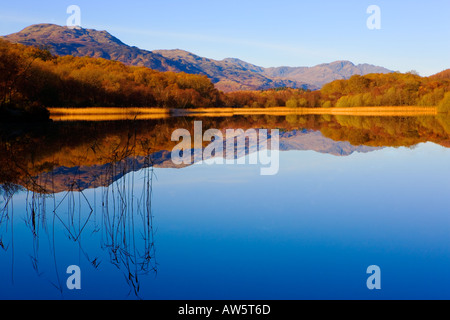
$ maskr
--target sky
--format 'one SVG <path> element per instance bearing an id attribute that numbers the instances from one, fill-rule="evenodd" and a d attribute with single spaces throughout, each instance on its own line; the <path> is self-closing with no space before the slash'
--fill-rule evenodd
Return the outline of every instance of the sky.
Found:
<path id="1" fill-rule="evenodd" d="M 167 49 L 183 49 L 205 57 L 219 60 L 230 57 L 237 58 L 264 67 L 293 66 L 313 66 L 338 60 L 349 60 L 356 64 L 367 63 L 382 66 L 395 71 L 407 72 L 414 70 L 424 77 L 450 68 L 450 0 L 411 1 L 401 0 L 341 0 L 319 0 L 315 1 L 287 0 L 270 1 L 266 0 L 189 0 L 157 1 L 153 0 L 129 1 L 96 1 L 74 0 L 8 1 L 2 0 L 0 7 L 0 36 L 20 31 L 33 23 L 52 23 L 65 26 L 68 18 L 67 8 L 72 4 L 81 8 L 81 27 L 86 28 L 106 30 L 127 44 L 148 50 Z M 380 7 L 380 29 L 369 29 L 367 25 L 373 14 L 366 11 L 371 4 Z"/>

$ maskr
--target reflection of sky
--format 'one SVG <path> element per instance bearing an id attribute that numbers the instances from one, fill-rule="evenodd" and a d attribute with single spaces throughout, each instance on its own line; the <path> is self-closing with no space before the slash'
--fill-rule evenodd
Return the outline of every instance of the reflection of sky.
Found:
<path id="1" fill-rule="evenodd" d="M 219 166 L 197 165 L 182 169 L 157 169 L 154 187 L 154 206 L 158 276 L 151 275 L 142 279 L 142 296 L 149 299 L 287 299 L 319 298 L 358 299 L 450 298 L 448 267 L 450 263 L 450 216 L 447 199 L 450 188 L 450 151 L 433 144 L 423 144 L 413 150 L 405 148 L 390 148 L 363 154 L 356 153 L 347 157 L 339 157 L 307 151 L 282 152 L 278 176 L 260 177 L 258 166 Z M 78 293 L 66 293 L 68 298 L 123 298 L 128 291 L 122 275 L 109 264 L 105 255 L 98 271 L 88 266 L 76 246 L 65 241 L 59 224 L 55 222 L 58 245 L 57 265 L 61 268 L 80 263 L 82 268 L 83 290 Z M 30 239 L 21 219 L 17 217 L 15 233 L 15 246 L 15 286 L 10 286 L 11 254 L 0 251 L 1 281 L 0 297 L 24 296 L 26 291 L 32 296 L 40 291 L 57 296 L 48 284 L 35 276 L 29 261 Z M 382 291 L 372 292 L 366 289 L 366 268 L 374 264 L 382 268 Z M 54 262 L 42 258 L 44 278 L 54 278 Z M 85 241 L 85 250 L 93 255 L 102 255 L 98 243 Z M 15 198 L 15 211 L 23 210 L 23 195 Z M 42 257 L 48 256 L 48 239 L 41 242 Z M 67 278 L 63 271 L 59 270 L 63 283 Z M 85 193 L 92 202 L 94 191 Z M 136 191 L 141 180 L 136 176 Z"/>

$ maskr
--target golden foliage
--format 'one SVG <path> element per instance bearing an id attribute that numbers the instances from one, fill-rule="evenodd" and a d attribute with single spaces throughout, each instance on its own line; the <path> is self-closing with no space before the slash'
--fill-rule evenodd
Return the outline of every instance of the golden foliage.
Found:
<path id="1" fill-rule="evenodd" d="M 86 57 L 80 58 L 71 56 L 53 57 L 46 51 L 31 47 L 13 44 L 0 40 L 0 101 L 2 105 L 15 105 L 35 103 L 49 107 L 153 107 L 168 108 L 201 107 L 218 106 L 220 93 L 206 76 L 181 73 L 165 72 L 159 72 L 143 67 L 133 67 L 127 66 L 120 62 Z"/>
<path id="2" fill-rule="evenodd" d="M 348 80 L 337 80 L 325 85 L 320 91 L 284 88 L 261 91 L 219 92 L 207 76 L 168 72 L 159 72 L 143 67 L 132 67 L 119 62 L 96 58 L 66 56 L 62 57 L 53 56 L 47 51 L 36 48 L 19 45 L 0 40 L 0 106 L 21 106 L 26 109 L 40 106 L 66 108 L 96 107 L 137 108 L 145 107 L 158 108 L 209 108 L 213 107 L 244 108 L 272 108 L 276 107 L 299 108 L 343 108 L 389 106 L 440 106 L 440 112 L 448 112 L 450 108 L 444 97 L 450 90 L 450 79 L 445 72 L 438 76 L 422 77 L 412 73 L 371 74 L 364 76 L 355 75 Z"/>

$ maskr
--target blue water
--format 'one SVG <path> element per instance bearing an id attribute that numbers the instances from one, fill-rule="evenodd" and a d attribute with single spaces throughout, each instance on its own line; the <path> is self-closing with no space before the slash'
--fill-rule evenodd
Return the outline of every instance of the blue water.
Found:
<path id="1" fill-rule="evenodd" d="M 196 165 L 181 169 L 145 169 L 127 175 L 108 188 L 100 188 L 71 193 L 63 192 L 43 199 L 37 195 L 36 229 L 30 224 L 31 192 L 18 191 L 2 216 L 9 215 L 0 222 L 0 238 L 7 250 L 0 249 L 0 299 L 270 299 L 450 299 L 450 150 L 428 142 L 413 148 L 388 148 L 341 157 L 309 151 L 281 151 L 280 172 L 274 176 L 260 176 L 260 166 L 240 165 Z M 149 174 L 153 174 L 151 213 L 151 234 L 142 226 L 149 221 L 141 195 L 147 192 L 144 183 Z M 368 290 L 366 283 L 369 275 L 365 272 L 371 264 L 381 267 L 381 290 Z M 81 290 L 68 290 L 66 268 L 77 264 L 81 269 Z M 148 268 L 135 279 L 136 263 L 143 260 L 132 257 L 147 250 L 151 253 Z M 125 248 L 122 261 L 112 264 L 108 239 L 114 233 L 118 250 Z M 113 220 L 118 219 L 112 228 L 104 227 Z M 110 194 L 108 203 L 103 202 L 105 194 Z M 104 209 L 109 208 L 109 223 Z"/>

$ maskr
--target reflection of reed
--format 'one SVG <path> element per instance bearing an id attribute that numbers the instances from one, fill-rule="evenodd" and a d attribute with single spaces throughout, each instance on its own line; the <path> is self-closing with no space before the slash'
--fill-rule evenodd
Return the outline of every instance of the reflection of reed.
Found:
<path id="1" fill-rule="evenodd" d="M 14 263 L 15 259 L 14 252 L 14 215 L 13 196 L 22 188 L 18 186 L 13 184 L 5 184 L 0 186 L 0 193 L 2 196 L 3 200 L 1 204 L 0 217 L 0 247 L 7 253 L 11 247 L 11 280 L 14 284 Z M 11 235 L 11 240 L 8 241 L 4 239 L 3 235 L 7 234 L 10 229 Z"/>
<path id="2" fill-rule="evenodd" d="M 0 200 L 0 248 L 7 251 L 9 247 L 9 243 L 5 243 L 3 236 L 10 220 L 12 216 L 10 212 L 12 209 L 12 205 L 10 205 L 13 196 L 15 192 L 12 185 L 0 185 L 0 193 L 2 197 L 2 200 Z"/>
<path id="3" fill-rule="evenodd" d="M 27 191 L 24 221 L 33 241 L 30 256 L 31 264 L 37 275 L 41 277 L 44 273 L 40 266 L 42 238 L 47 237 L 54 263 L 56 281 L 48 280 L 62 295 L 65 284 L 60 279 L 60 271 L 65 274 L 58 263 L 57 244 L 59 239 L 56 235 L 58 226 L 62 227 L 68 240 L 76 244 L 82 257 L 95 269 L 100 269 L 102 261 L 97 252 L 91 253 L 84 247 L 90 247 L 93 241 L 100 241 L 99 247 L 108 253 L 110 263 L 122 272 L 130 288 L 130 292 L 139 297 L 141 278 L 152 273 L 156 274 L 155 248 L 152 209 L 152 190 L 154 174 L 149 141 L 137 141 L 134 135 L 130 134 L 125 145 L 117 146 L 111 154 L 105 174 L 96 177 L 95 186 L 108 185 L 88 192 L 77 183 L 80 179 L 75 172 L 70 187 L 62 194 L 39 193 L 34 191 Z M 14 282 L 14 208 L 13 204 L 14 196 L 21 188 L 12 184 L 0 186 L 1 201 L 0 206 L 0 249 L 6 252 L 11 251 L 12 272 L 11 278 Z M 148 155 L 144 160 L 144 168 L 137 173 L 135 157 L 135 149 L 138 142 L 141 148 L 148 149 Z M 37 185 L 37 190 L 48 190 L 49 184 L 48 178 L 43 186 Z M 97 204 L 97 194 L 101 191 L 101 204 Z M 33 183 L 39 184 L 39 180 L 33 180 Z M 91 149 L 95 153 L 95 144 Z M 97 221 L 100 216 L 101 222 Z M 108 181 L 97 181 L 104 179 Z M 85 245 L 89 242 L 90 246 Z"/>
<path id="4" fill-rule="evenodd" d="M 147 166 L 140 172 L 144 175 L 141 193 L 135 192 L 135 163 L 124 160 L 112 163 L 109 169 L 110 179 L 114 182 L 107 187 L 102 189 L 102 246 L 109 252 L 110 262 L 123 272 L 125 279 L 135 295 L 139 296 L 140 286 L 139 279 L 143 276 L 157 271 L 155 258 L 153 219 L 151 207 L 152 203 L 152 189 L 154 174 L 151 157 L 147 156 L 145 160 Z M 122 179 L 114 181 L 116 175 L 123 175 Z M 133 174 L 124 174 L 131 171 Z"/>
<path id="5" fill-rule="evenodd" d="M 39 276 L 43 274 L 39 270 L 39 239 L 40 229 L 46 227 L 45 210 L 45 201 L 46 197 L 33 192 L 32 192 L 30 196 L 30 192 L 27 192 L 26 209 L 26 215 L 25 222 L 27 226 L 31 232 L 33 241 L 33 251 L 30 257 L 33 268 Z"/>

